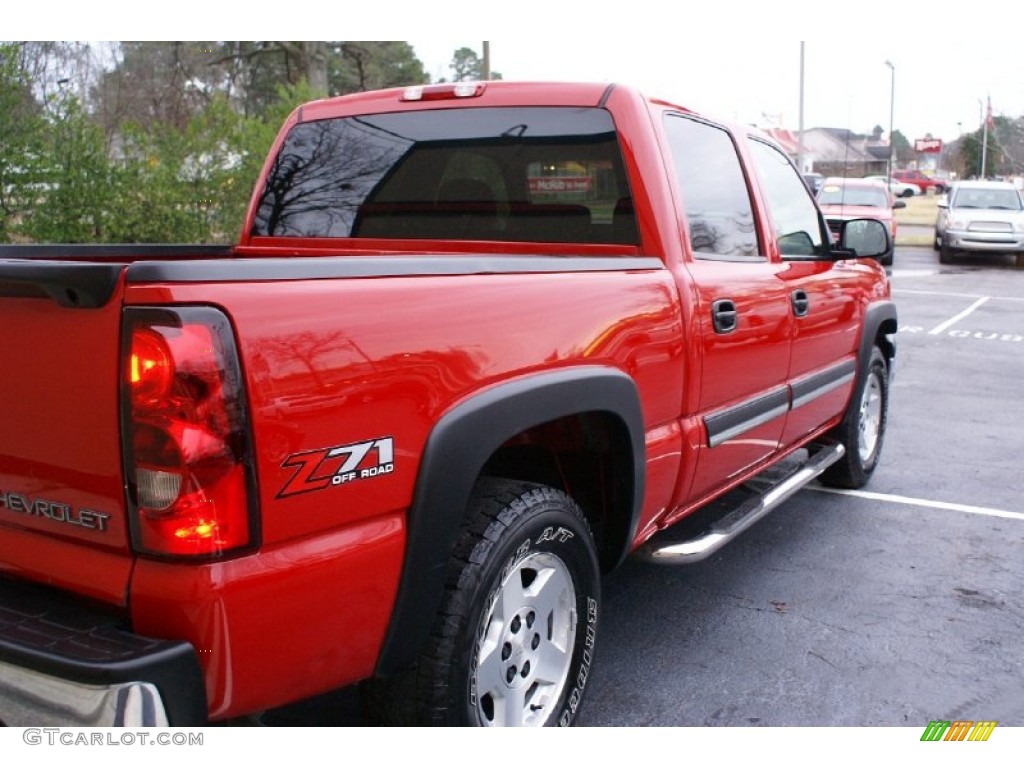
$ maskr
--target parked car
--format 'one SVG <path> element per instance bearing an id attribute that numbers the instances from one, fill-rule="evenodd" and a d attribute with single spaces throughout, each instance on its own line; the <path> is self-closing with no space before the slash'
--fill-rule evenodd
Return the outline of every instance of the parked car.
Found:
<path id="1" fill-rule="evenodd" d="M 806 184 L 812 193 L 816 195 L 820 188 L 825 178 L 822 174 L 816 173 L 803 173 L 803 178 Z"/>
<path id="2" fill-rule="evenodd" d="M 894 201 L 884 182 L 865 179 L 837 178 L 826 178 L 817 195 L 819 205 L 834 236 L 840 232 L 844 222 L 854 219 L 872 218 L 881 221 L 889 230 L 893 243 L 895 242 L 897 223 L 893 214 L 894 208 L 903 208 L 907 204 L 902 200 Z M 884 265 L 891 265 L 893 261 L 894 246 L 890 245 L 889 251 L 880 259 Z"/>
<path id="3" fill-rule="evenodd" d="M 956 182 L 944 201 L 940 199 L 935 228 L 935 247 L 940 251 L 940 263 L 951 263 L 956 252 L 1009 252 L 1018 254 L 1018 261 L 1024 261 L 1024 201 L 1020 191 L 1011 182 L 991 181 Z"/>
<path id="4" fill-rule="evenodd" d="M 887 182 L 891 193 L 894 197 L 910 197 L 922 194 L 923 191 L 921 187 L 914 183 L 901 181 L 895 178 L 889 179 L 885 176 L 870 176 L 865 178 L 868 180 L 879 181 L 885 184 Z"/>
<path id="5" fill-rule="evenodd" d="M 934 189 L 936 194 L 941 194 L 948 190 L 948 182 L 941 178 L 930 176 L 919 170 L 897 170 L 892 172 L 892 178 L 905 182 L 916 184 L 921 189 L 923 193 L 927 193 L 929 189 Z"/>

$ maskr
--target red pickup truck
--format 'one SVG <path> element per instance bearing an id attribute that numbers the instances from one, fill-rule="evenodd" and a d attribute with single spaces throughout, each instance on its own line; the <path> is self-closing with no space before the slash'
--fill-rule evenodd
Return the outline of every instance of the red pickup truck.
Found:
<path id="1" fill-rule="evenodd" d="M 848 488 L 865 484 L 880 457 L 895 350 L 896 313 L 879 257 L 891 243 L 878 221 L 844 221 L 836 245 L 801 177 L 778 147 L 751 128 L 732 128 L 615 84 L 445 83 L 306 103 L 290 116 L 271 150 L 237 246 L 7 246 L 0 250 L 0 552 L 0 720 L 10 725 L 182 725 L 227 720 L 361 681 L 388 722 L 517 725 L 569 724 L 579 710 L 600 632 L 600 575 L 631 555 L 674 565 L 706 557 L 814 477 Z M 701 526 L 675 527 L 736 492 L 746 497 Z"/>
<path id="2" fill-rule="evenodd" d="M 934 190 L 935 194 L 942 194 L 946 192 L 948 187 L 947 182 L 940 178 L 936 178 L 928 175 L 919 170 L 894 170 L 892 173 L 892 178 L 899 181 L 916 184 L 922 191 L 926 195 L 929 190 Z"/>

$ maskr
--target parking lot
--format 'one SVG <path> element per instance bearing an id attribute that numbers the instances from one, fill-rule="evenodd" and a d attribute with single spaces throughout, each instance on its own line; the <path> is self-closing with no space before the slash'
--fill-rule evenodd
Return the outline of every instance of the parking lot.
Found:
<path id="1" fill-rule="evenodd" d="M 931 248 L 898 247 L 892 281 L 900 316 L 897 365 L 882 463 L 864 492 L 835 493 L 816 486 L 803 491 L 714 557 L 695 566 L 673 568 L 631 561 L 605 579 L 604 623 L 580 726 L 925 726 L 934 719 L 996 720 L 1001 725 L 1024 725 L 1024 511 L 1020 464 L 1024 449 L 1024 272 L 998 256 L 942 268 Z M 268 725 L 359 723 L 357 694 L 349 690 L 266 715 Z"/>

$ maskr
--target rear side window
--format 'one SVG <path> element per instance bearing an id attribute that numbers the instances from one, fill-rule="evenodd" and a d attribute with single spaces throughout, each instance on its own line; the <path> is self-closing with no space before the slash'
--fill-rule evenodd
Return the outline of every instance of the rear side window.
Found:
<path id="1" fill-rule="evenodd" d="M 729 134 L 719 127 L 677 115 L 667 115 L 665 126 L 677 177 L 683 196 L 691 248 L 696 258 L 722 258 L 746 260 L 760 260 L 752 204 L 736 148 Z"/>
<path id="2" fill-rule="evenodd" d="M 299 124 L 291 129 L 273 165 L 260 198 L 252 229 L 254 236 L 525 241 L 532 242 L 638 244 L 637 229 L 617 136 L 609 113 L 599 108 L 474 108 L 397 113 L 333 119 Z"/>

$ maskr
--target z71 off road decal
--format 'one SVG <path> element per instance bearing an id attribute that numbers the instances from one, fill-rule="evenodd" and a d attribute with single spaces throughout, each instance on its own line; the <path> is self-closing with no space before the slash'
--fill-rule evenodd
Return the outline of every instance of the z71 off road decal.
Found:
<path id="1" fill-rule="evenodd" d="M 279 492 L 277 498 L 284 497 L 350 483 L 392 473 L 394 469 L 393 437 L 384 437 L 368 441 L 296 453 L 291 455 L 282 462 L 282 467 L 296 468 L 294 474 Z"/>

